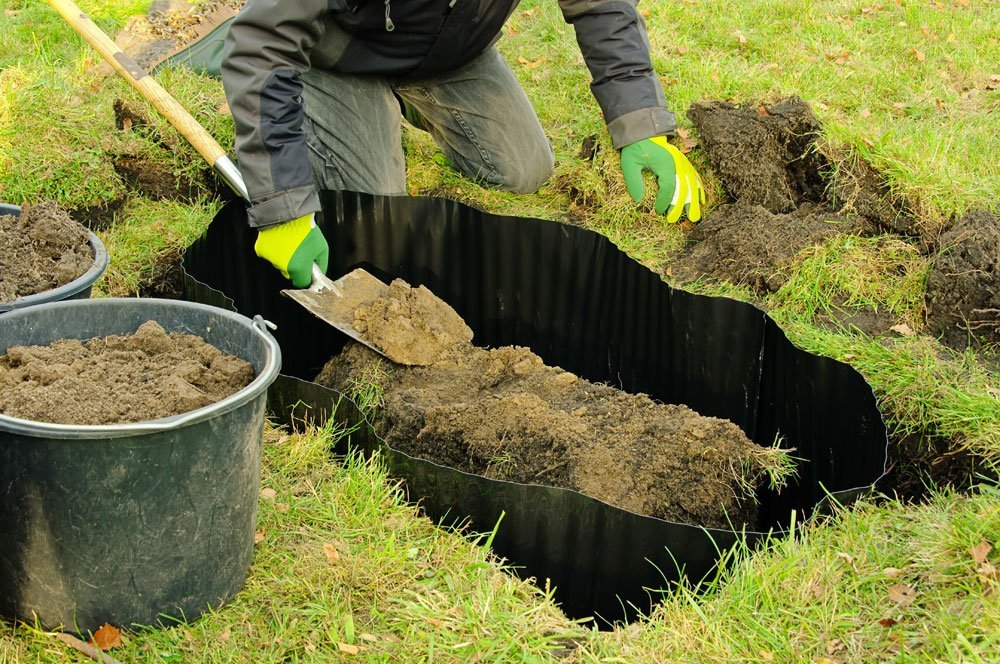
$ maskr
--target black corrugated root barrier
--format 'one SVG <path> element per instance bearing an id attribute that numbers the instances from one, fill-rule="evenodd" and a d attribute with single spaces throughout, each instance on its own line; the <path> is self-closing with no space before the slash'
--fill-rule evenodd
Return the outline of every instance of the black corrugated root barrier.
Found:
<path id="1" fill-rule="evenodd" d="M 450 200 L 324 192 L 322 227 L 331 244 L 330 275 L 335 278 L 360 265 L 386 281 L 395 276 L 426 287 L 452 305 L 473 329 L 478 346 L 527 345 L 550 365 L 633 392 L 643 392 L 662 402 L 685 404 L 702 414 L 730 419 L 759 445 L 770 446 L 777 436 L 800 457 L 797 482 L 780 493 L 760 490 L 760 530 L 785 531 L 794 517 L 800 521 L 829 496 L 841 503 L 869 490 L 886 469 L 887 432 L 869 384 L 849 365 L 797 349 L 766 313 L 748 304 L 725 298 L 700 296 L 674 289 L 597 233 L 557 222 L 490 215 Z M 366 450 L 381 449 L 393 476 L 403 479 L 410 499 L 418 501 L 431 519 L 451 523 L 468 518 L 474 532 L 490 532 L 503 514 L 492 549 L 518 567 L 521 575 L 551 580 L 558 601 L 570 617 L 597 615 L 607 620 L 629 619 L 649 610 L 658 593 L 683 573 L 694 582 L 712 572 L 723 551 L 737 542 L 741 534 L 639 516 L 569 490 L 485 479 L 392 451 L 365 424 L 352 442 Z M 309 404 L 322 415 L 340 395 L 309 382 L 348 339 L 278 292 L 289 284 L 252 252 L 256 233 L 247 227 L 244 204 L 234 201 L 221 210 L 207 231 L 184 255 L 188 298 L 273 320 L 283 355 L 283 374 L 303 380 L 279 379 L 270 395 L 270 411 L 287 421 L 293 403 Z M 343 404 L 336 415 L 350 424 L 362 420 L 355 407 Z M 762 540 L 761 532 L 745 533 L 750 544 Z"/>

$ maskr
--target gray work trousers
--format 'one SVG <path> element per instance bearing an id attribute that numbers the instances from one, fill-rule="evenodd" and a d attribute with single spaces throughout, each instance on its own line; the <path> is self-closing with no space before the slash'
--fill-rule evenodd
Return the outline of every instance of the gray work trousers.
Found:
<path id="1" fill-rule="evenodd" d="M 407 116 L 416 126 L 430 132 L 444 153 L 463 174 L 484 185 L 522 193 L 535 192 L 551 174 L 555 157 L 538 119 L 517 78 L 495 48 L 491 48 L 460 69 L 434 77 L 402 83 L 387 77 L 347 75 L 312 69 L 303 75 L 304 126 L 310 150 L 310 159 L 320 187 L 377 194 L 402 194 L 406 193 L 400 99 L 407 103 Z"/>

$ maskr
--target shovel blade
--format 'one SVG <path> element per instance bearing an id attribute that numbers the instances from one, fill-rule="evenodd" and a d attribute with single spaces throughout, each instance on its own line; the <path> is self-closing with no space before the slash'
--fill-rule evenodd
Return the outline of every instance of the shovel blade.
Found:
<path id="1" fill-rule="evenodd" d="M 320 287 L 308 289 L 282 289 L 281 294 L 294 300 L 315 316 L 351 338 L 390 360 L 396 361 L 376 344 L 365 337 L 354 326 L 354 313 L 357 307 L 372 303 L 387 290 L 388 286 L 360 267 L 332 282 L 325 279 Z"/>

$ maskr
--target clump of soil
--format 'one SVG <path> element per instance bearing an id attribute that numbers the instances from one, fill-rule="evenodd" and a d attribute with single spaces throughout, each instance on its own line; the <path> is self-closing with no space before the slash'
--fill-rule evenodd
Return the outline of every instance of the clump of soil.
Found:
<path id="1" fill-rule="evenodd" d="M 753 491 L 768 471 L 777 469 L 776 453 L 751 443 L 737 426 L 726 420 L 701 416 L 685 406 L 658 404 L 648 397 L 589 382 L 561 369 L 548 366 L 527 348 L 507 347 L 486 350 L 460 340 L 437 354 L 431 365 L 411 367 L 386 363 L 379 355 L 359 344 L 350 344 L 328 362 L 315 381 L 347 393 L 355 393 L 377 383 L 384 401 L 375 425 L 390 446 L 411 455 L 495 479 L 570 488 L 630 511 L 670 520 L 716 527 L 753 523 L 755 509 Z M 409 313 L 418 317 L 428 312 L 414 309 Z M 417 328 L 429 322 L 418 320 L 412 324 Z"/>
<path id="2" fill-rule="evenodd" d="M 927 328 L 930 333 L 942 336 L 942 340 L 954 347 L 966 347 L 972 334 L 989 343 L 1000 343 L 1000 222 L 995 215 L 981 210 L 965 216 L 940 238 L 941 254 L 935 261 L 929 275 L 926 294 Z"/>
<path id="3" fill-rule="evenodd" d="M 762 292 L 776 291 L 787 279 L 787 271 L 798 254 L 807 247 L 820 243 L 852 227 L 847 220 L 819 205 L 806 204 L 787 214 L 773 213 L 759 205 L 740 203 L 719 206 L 690 232 L 686 249 L 668 267 L 668 274 L 683 281 L 692 281 L 699 278 L 721 280 L 750 286 Z"/>
<path id="4" fill-rule="evenodd" d="M 373 342 L 389 356 L 401 364 L 416 365 L 430 364 L 446 349 L 462 341 L 471 341 L 473 335 L 472 331 L 452 308 L 423 286 L 413 288 L 403 280 L 396 279 L 372 301 L 357 307 L 354 311 L 354 328 L 367 339 Z"/>
<path id="5" fill-rule="evenodd" d="M 770 105 L 741 106 L 725 101 L 706 101 L 693 103 L 687 114 L 697 128 L 702 150 L 729 196 L 748 205 L 758 205 L 773 213 L 788 213 L 807 202 L 817 203 L 823 200 L 825 186 L 821 172 L 829 167 L 825 158 L 813 149 L 813 144 L 821 129 L 821 125 L 805 102 L 794 96 Z"/>
<path id="6" fill-rule="evenodd" d="M 45 346 L 12 346 L 0 358 L 0 413 L 28 420 L 61 424 L 94 425 L 129 423 L 163 418 L 197 409 L 219 401 L 248 385 L 255 378 L 252 366 L 242 359 L 224 353 L 196 335 L 166 332 L 156 321 L 147 321 L 131 335 L 115 335 L 83 341 L 71 339 L 58 341 Z"/>
<path id="7" fill-rule="evenodd" d="M 89 244 L 89 236 L 84 227 L 72 220 L 66 211 L 50 201 L 33 205 L 24 205 L 19 216 L 6 215 L 0 216 L 0 302 L 11 302 L 17 298 L 40 293 L 67 284 L 87 272 L 94 264 L 93 251 Z"/>

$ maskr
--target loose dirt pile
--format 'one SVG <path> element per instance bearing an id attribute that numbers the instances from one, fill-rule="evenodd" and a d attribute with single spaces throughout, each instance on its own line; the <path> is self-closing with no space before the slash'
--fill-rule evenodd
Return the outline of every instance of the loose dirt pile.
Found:
<path id="1" fill-rule="evenodd" d="M 255 378 L 252 366 L 240 358 L 225 354 L 196 335 L 166 332 L 156 321 L 147 321 L 132 335 L 117 335 L 87 340 L 61 340 L 46 346 L 13 346 L 0 357 L 0 413 L 18 418 L 51 423 L 89 425 L 128 423 L 158 419 L 183 413 L 215 403 L 247 386 Z"/>
<path id="2" fill-rule="evenodd" d="M 46 202 L 35 205 L 24 205 L 19 216 L 6 215 L 0 216 L 0 302 L 11 302 L 17 298 L 40 293 L 67 284 L 87 272 L 94 264 L 93 251 L 89 244 L 89 233 L 54 203 Z"/>
<path id="3" fill-rule="evenodd" d="M 774 291 L 784 283 L 787 269 L 802 250 L 840 233 L 859 231 L 867 223 L 856 215 L 847 218 L 827 206 L 825 172 L 830 168 L 825 158 L 815 149 L 814 142 L 822 127 L 806 103 L 795 96 L 769 105 L 736 105 L 725 101 L 696 102 L 687 113 L 699 132 L 702 153 L 707 157 L 733 204 L 721 205 L 710 212 L 690 234 L 688 244 L 667 269 L 668 274 L 682 281 L 719 280 L 750 286 L 761 292 Z"/>
<path id="4" fill-rule="evenodd" d="M 391 364 L 364 346 L 352 343 L 326 364 L 316 381 L 347 393 L 380 389 L 384 401 L 375 426 L 390 446 L 408 454 L 495 479 L 571 488 L 630 511 L 675 521 L 718 527 L 754 522 L 753 491 L 769 470 L 776 470 L 775 452 L 755 445 L 730 421 L 701 416 L 685 406 L 657 404 L 645 395 L 635 395 L 587 381 L 561 369 L 547 366 L 527 348 L 507 347 L 485 350 L 460 340 L 439 352 L 428 367 L 407 367 Z M 433 306 L 408 308 L 413 327 L 437 327 L 435 318 L 444 302 Z M 398 282 L 388 301 L 368 306 L 368 310 L 395 310 L 406 282 Z"/>

